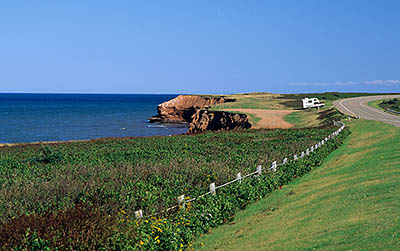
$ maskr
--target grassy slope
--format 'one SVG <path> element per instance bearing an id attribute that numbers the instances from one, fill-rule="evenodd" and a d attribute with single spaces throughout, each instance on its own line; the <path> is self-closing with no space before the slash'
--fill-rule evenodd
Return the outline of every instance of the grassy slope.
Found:
<path id="1" fill-rule="evenodd" d="M 373 101 L 368 102 L 368 105 L 381 110 L 385 110 L 383 108 L 378 105 L 383 101 L 381 100 L 375 100 Z"/>
<path id="2" fill-rule="evenodd" d="M 198 244 L 205 243 L 204 250 L 263 250 L 268 249 L 283 250 L 310 249 L 314 248 L 326 250 L 337 249 L 342 250 L 346 249 L 359 250 L 400 249 L 400 143 L 400 129 L 383 123 L 368 121 L 354 121 L 350 123 L 352 133 L 342 147 L 330 155 L 322 167 L 312 172 L 239 213 L 235 219 L 235 224 L 222 226 L 214 230 L 212 234 L 204 236 L 198 240 Z"/>
<path id="3" fill-rule="evenodd" d="M 315 109 L 313 110 L 299 111 L 286 115 L 284 119 L 289 123 L 293 125 L 294 125 L 295 128 L 299 128 L 317 126 L 322 122 L 318 119 L 319 115 L 317 111 Z"/>

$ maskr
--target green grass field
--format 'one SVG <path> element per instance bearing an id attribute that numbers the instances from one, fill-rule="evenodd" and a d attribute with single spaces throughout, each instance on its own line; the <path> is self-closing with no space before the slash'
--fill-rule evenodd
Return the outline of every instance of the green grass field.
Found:
<path id="1" fill-rule="evenodd" d="M 249 207 L 237 215 L 233 223 L 219 227 L 196 241 L 199 247 L 205 244 L 201 250 L 400 250 L 400 129 L 383 123 L 361 120 L 349 122 L 352 133 L 346 140 L 344 145 L 328 157 L 322 166 Z"/>
<path id="2" fill-rule="evenodd" d="M 383 101 L 381 100 L 375 100 L 373 101 L 368 102 L 368 105 L 381 110 L 385 110 L 383 108 L 378 105 Z"/>
<path id="3" fill-rule="evenodd" d="M 323 124 L 323 119 L 320 119 L 321 113 L 317 112 L 317 110 L 314 109 L 310 110 L 299 111 L 286 115 L 284 119 L 291 124 L 296 128 L 312 127 L 317 126 Z"/>
<path id="4" fill-rule="evenodd" d="M 334 108 L 326 108 L 319 111 L 319 113 L 316 109 L 306 110 L 302 110 L 291 113 L 285 116 L 284 120 L 292 124 L 294 128 L 300 128 L 313 127 L 330 124 L 333 120 L 338 120 L 345 119 L 346 117 L 337 112 Z"/>

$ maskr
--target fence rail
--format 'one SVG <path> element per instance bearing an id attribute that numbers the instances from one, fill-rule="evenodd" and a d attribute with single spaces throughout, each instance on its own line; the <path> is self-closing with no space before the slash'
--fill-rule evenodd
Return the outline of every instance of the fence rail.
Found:
<path id="1" fill-rule="evenodd" d="M 236 176 L 236 179 L 232 180 L 228 182 L 217 186 L 214 182 L 209 185 L 209 191 L 195 198 L 185 200 L 185 195 L 181 195 L 177 197 L 177 204 L 161 211 L 156 213 L 151 214 L 143 217 L 143 210 L 139 210 L 135 212 L 136 218 L 149 218 L 172 210 L 181 207 L 185 207 L 186 203 L 194 201 L 205 196 L 210 195 L 216 194 L 217 190 L 221 188 L 237 182 L 241 183 L 242 180 L 247 178 L 261 175 L 262 171 L 266 170 L 275 172 L 279 166 L 282 166 L 288 163 L 288 160 L 291 159 L 295 161 L 309 155 L 312 151 L 313 152 L 322 146 L 329 140 L 339 135 L 341 131 L 345 128 L 345 123 L 338 121 L 333 121 L 334 126 L 338 126 L 340 128 L 330 134 L 316 144 L 312 146 L 301 152 L 299 157 L 296 153 L 292 158 L 291 157 L 287 157 L 283 159 L 281 163 L 277 164 L 277 161 L 273 161 L 270 167 L 264 168 L 260 165 L 257 166 L 255 171 L 243 176 L 239 172 Z"/>

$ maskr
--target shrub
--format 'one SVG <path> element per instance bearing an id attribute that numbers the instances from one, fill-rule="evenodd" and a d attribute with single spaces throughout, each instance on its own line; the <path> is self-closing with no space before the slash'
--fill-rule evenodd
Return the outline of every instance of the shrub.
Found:
<path id="1" fill-rule="evenodd" d="M 350 133 L 346 128 L 341 134 L 310 154 L 310 156 L 296 161 L 291 161 L 281 167 L 275 172 L 267 171 L 264 175 L 244 180 L 240 183 L 235 183 L 218 190 L 216 195 L 209 195 L 198 199 L 191 204 L 187 205 L 185 209 L 181 207 L 173 217 L 152 217 L 148 219 L 140 220 L 133 220 L 132 225 L 137 233 L 136 248 L 140 250 L 176 250 L 185 248 L 191 250 L 192 246 L 193 237 L 197 235 L 207 233 L 212 227 L 232 221 L 235 212 L 244 208 L 249 204 L 260 199 L 279 187 L 284 185 L 296 178 L 303 175 L 312 169 L 322 164 L 324 158 L 330 153 L 341 145 L 344 138 Z"/>
<path id="2" fill-rule="evenodd" d="M 58 162 L 63 160 L 64 159 L 64 155 L 59 151 L 54 149 L 49 146 L 47 146 L 41 145 L 41 153 L 40 155 L 29 159 L 28 161 L 32 163 L 38 162 L 40 163 L 49 164 Z"/>
<path id="3" fill-rule="evenodd" d="M 208 232 L 211 228 L 231 221 L 235 213 L 268 194 L 272 191 L 321 164 L 324 158 L 341 144 L 341 140 L 349 133 L 347 129 L 306 158 L 282 166 L 275 172 L 266 172 L 260 176 L 243 180 L 241 184 L 235 183 L 218 190 L 215 196 L 208 195 L 186 204 L 186 209 L 173 210 L 150 218 L 136 220 L 133 211 L 142 208 L 148 215 L 176 202 L 176 196 L 180 194 L 189 194 L 195 197 L 208 190 L 208 184 L 216 181 L 220 184 L 232 179 L 239 170 L 245 173 L 253 171 L 255 161 L 262 161 L 263 166 L 269 166 L 270 162 L 265 160 L 291 155 L 311 145 L 332 131 L 332 128 L 315 128 L 303 130 L 283 130 L 216 133 L 173 138 L 167 137 L 156 140 L 150 138 L 142 141 L 145 146 L 151 146 L 155 142 L 166 148 L 156 153 L 146 149 L 130 146 L 141 141 L 109 142 L 98 145 L 89 143 L 90 150 L 81 151 L 79 155 L 64 154 L 64 162 L 35 162 L 36 165 L 53 168 L 19 169 L 9 166 L 0 170 L 4 173 L 18 174 L 30 177 L 27 181 L 13 183 L 13 179 L 7 180 L 1 191 L 5 198 L 19 198 L 13 193 L 3 188 L 17 186 L 19 192 L 22 186 L 24 192 L 21 196 L 36 198 L 37 194 L 26 196 L 33 186 L 32 177 L 38 177 L 40 191 L 39 204 L 43 210 L 38 210 L 35 203 L 15 199 L 11 202 L 17 209 L 22 205 L 27 205 L 27 211 L 17 214 L 9 211 L 8 204 L 3 205 L 3 216 L 14 217 L 4 220 L 0 227 L 0 245 L 9 249 L 17 247 L 30 249 L 37 246 L 41 248 L 78 249 L 98 249 L 169 250 L 192 249 L 193 238 L 197 235 Z M 149 154 L 151 160 L 160 153 L 173 165 L 157 164 L 147 164 L 133 168 L 125 162 L 131 153 L 136 155 L 136 151 L 145 156 Z M 103 166 L 94 166 L 98 158 L 102 161 L 112 161 L 113 167 L 108 169 Z M 18 162 L 19 151 L 17 155 L 6 155 L 4 163 Z M 187 158 L 192 157 L 189 162 L 173 162 L 177 158 Z M 47 195 L 41 191 L 45 189 L 58 190 Z M 55 178 L 42 180 L 43 173 Z M 109 154 L 99 153 L 104 148 L 110 149 Z M 65 152 L 69 149 L 64 146 L 56 151 Z M 65 195 L 72 195 L 68 205 Z M 248 163 L 247 168 L 243 168 L 243 163 Z M 213 148 L 207 153 L 208 147 Z"/>

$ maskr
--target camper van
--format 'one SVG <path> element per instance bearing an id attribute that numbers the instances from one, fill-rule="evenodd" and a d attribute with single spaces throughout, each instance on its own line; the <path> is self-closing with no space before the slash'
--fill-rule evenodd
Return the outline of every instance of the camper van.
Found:
<path id="1" fill-rule="evenodd" d="M 304 98 L 303 100 L 302 98 L 303 108 L 303 109 L 312 108 L 318 108 L 324 106 L 325 104 L 320 102 L 319 99 L 315 98 Z"/>

